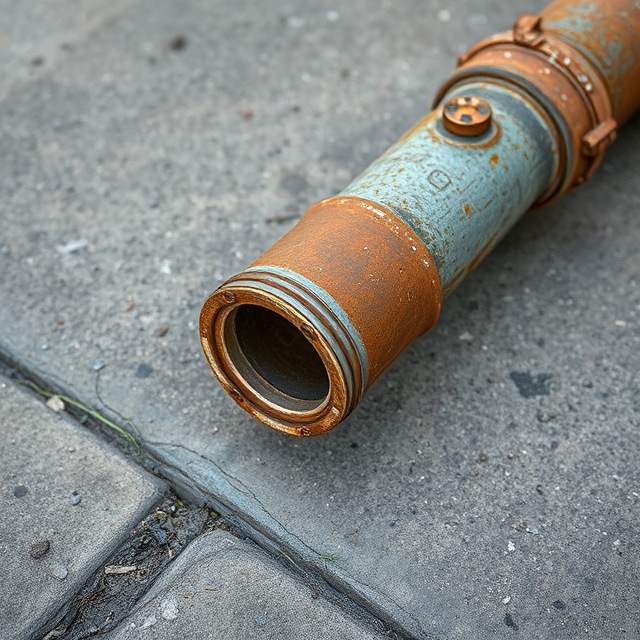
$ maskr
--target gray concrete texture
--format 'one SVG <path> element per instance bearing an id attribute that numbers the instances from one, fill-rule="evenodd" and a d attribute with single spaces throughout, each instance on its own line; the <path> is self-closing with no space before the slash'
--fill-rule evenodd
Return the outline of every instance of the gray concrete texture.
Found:
<path id="1" fill-rule="evenodd" d="M 148 593 L 116 630 L 106 636 L 106 640 L 171 640 L 181 637 L 197 640 L 256 640 L 260 639 L 325 640 L 344 638 L 351 640 L 373 640 L 385 637 L 365 623 L 340 610 L 281 567 L 260 550 L 222 531 L 217 531 L 202 536 L 189 545 L 174 564 L 156 582 Z"/>
<path id="2" fill-rule="evenodd" d="M 81 429 L 62 413 L 55 413 L 41 402 L 5 378 L 0 376 L 0 509 L 3 514 L 0 523 L 0 636 L 7 640 L 27 640 L 41 637 L 64 611 L 68 602 L 157 502 L 164 490 L 161 482 L 133 465 L 93 435 Z"/>
<path id="3" fill-rule="evenodd" d="M 417 638 L 530 637 L 615 637 L 639 635 L 640 411 L 640 245 L 639 120 L 627 125 L 593 181 L 548 210 L 526 217 L 447 302 L 436 330 L 414 343 L 374 387 L 348 422 L 321 438 L 300 441 L 269 430 L 240 410 L 212 379 L 200 351 L 196 326 L 202 300 L 226 277 L 241 269 L 289 228 L 308 205 L 341 189 L 422 115 L 459 53 L 485 35 L 509 27 L 520 13 L 540 10 L 541 0 L 339 1 L 301 2 L 134 0 L 17 82 L 1 104 L 0 351 L 103 410 L 94 388 L 97 375 L 102 398 L 141 429 L 145 446 L 175 480 L 213 496 L 249 524 L 377 614 Z M 98 374 L 91 368 L 97 359 L 107 364 Z"/>

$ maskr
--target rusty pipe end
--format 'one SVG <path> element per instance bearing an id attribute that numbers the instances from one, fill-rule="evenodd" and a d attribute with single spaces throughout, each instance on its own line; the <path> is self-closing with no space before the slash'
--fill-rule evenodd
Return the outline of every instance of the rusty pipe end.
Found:
<path id="1" fill-rule="evenodd" d="M 230 396 L 247 411 L 272 428 L 297 436 L 316 436 L 333 428 L 353 411 L 363 393 L 409 343 L 435 323 L 441 307 L 442 291 L 436 267 L 427 249 L 407 224 L 385 207 L 357 197 L 338 197 L 325 200 L 311 208 L 294 228 L 245 271 L 224 283 L 204 304 L 200 318 L 200 334 L 203 350 L 212 370 Z"/>
<path id="2" fill-rule="evenodd" d="M 366 367 L 362 352 L 350 337 L 349 333 L 326 303 L 309 288 L 300 285 L 295 275 L 268 269 L 248 270 L 228 281 L 209 297 L 202 310 L 200 320 L 201 342 L 208 361 L 214 373 L 226 391 L 240 406 L 272 428 L 297 436 L 313 436 L 330 430 L 352 411 L 364 390 Z"/>

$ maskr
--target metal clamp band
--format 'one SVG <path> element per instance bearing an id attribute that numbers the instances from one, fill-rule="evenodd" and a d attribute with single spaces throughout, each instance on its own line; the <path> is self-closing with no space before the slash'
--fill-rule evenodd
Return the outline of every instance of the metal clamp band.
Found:
<path id="1" fill-rule="evenodd" d="M 612 115 L 612 107 L 604 82 L 593 68 L 585 69 L 575 65 L 576 54 L 562 56 L 562 50 L 568 46 L 555 37 L 550 39 L 541 31 L 542 17 L 524 13 L 515 24 L 512 31 L 513 41 L 521 45 L 537 49 L 549 56 L 550 61 L 560 65 L 562 70 L 570 74 L 584 90 L 585 95 L 592 108 L 592 114 L 594 118 L 594 127 L 582 137 L 582 154 L 592 159 L 585 173 L 583 182 L 590 177 L 600 161 L 605 149 L 617 139 L 617 124 Z"/>
<path id="2" fill-rule="evenodd" d="M 605 81 L 587 59 L 558 36 L 544 31 L 543 17 L 524 13 L 518 20 L 511 31 L 495 35 L 480 42 L 458 58 L 458 70 L 445 85 L 438 96 L 440 100 L 448 89 L 460 80 L 461 76 L 470 77 L 475 66 L 482 76 L 490 65 L 494 70 L 490 77 L 499 76 L 499 70 L 516 64 L 510 59 L 520 52 L 523 56 L 527 50 L 536 56 L 543 56 L 547 64 L 544 75 L 540 75 L 539 60 L 529 57 L 531 64 L 523 60 L 519 60 L 517 73 L 529 73 L 523 81 L 529 88 L 533 82 L 539 95 L 544 95 L 545 100 L 553 104 L 555 113 L 548 109 L 548 115 L 553 119 L 559 116 L 565 120 L 570 136 L 565 142 L 568 146 L 568 153 L 563 177 L 551 193 L 545 194 L 537 206 L 550 203 L 572 187 L 586 182 L 601 162 L 605 150 L 617 137 L 617 124 L 613 116 L 612 105 Z M 557 90 L 558 74 L 562 74 L 564 86 L 568 87 L 568 93 Z M 500 59 L 500 65 L 494 64 Z"/>

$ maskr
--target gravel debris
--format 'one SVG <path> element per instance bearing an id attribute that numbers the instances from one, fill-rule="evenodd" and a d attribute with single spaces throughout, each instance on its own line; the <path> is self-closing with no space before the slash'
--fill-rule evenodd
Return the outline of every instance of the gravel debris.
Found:
<path id="1" fill-rule="evenodd" d="M 124 574 L 131 573 L 137 570 L 137 566 L 133 565 L 128 566 L 118 565 L 107 565 L 104 569 L 104 573 L 108 575 L 119 575 Z"/>
<path id="2" fill-rule="evenodd" d="M 54 562 L 51 568 L 51 572 L 54 577 L 59 580 L 63 580 L 67 577 L 68 573 L 67 567 L 63 564 L 59 562 Z"/>
<path id="3" fill-rule="evenodd" d="M 76 505 L 80 504 L 82 498 L 81 497 L 78 493 L 77 491 L 73 491 L 70 496 L 69 500 L 70 504 L 75 506 Z"/>
<path id="4" fill-rule="evenodd" d="M 66 406 L 62 399 L 58 396 L 51 396 L 46 402 L 46 406 L 53 411 L 57 413 L 65 410 Z"/>
<path id="5" fill-rule="evenodd" d="M 187 45 L 188 41 L 186 37 L 182 34 L 178 34 L 170 41 L 169 46 L 170 50 L 175 51 L 181 51 L 185 49 Z"/>
<path id="6" fill-rule="evenodd" d="M 19 486 L 14 487 L 13 493 L 14 497 L 19 498 L 21 498 L 28 494 L 28 489 L 26 486 L 22 485 L 17 485 Z"/>
<path id="7" fill-rule="evenodd" d="M 140 363 L 136 369 L 135 374 L 136 378 L 148 378 L 153 372 L 153 368 L 149 364 L 145 363 Z"/>
<path id="8" fill-rule="evenodd" d="M 160 612 L 162 616 L 165 620 L 175 620 L 178 616 L 179 611 L 177 602 L 174 598 L 170 597 L 163 600 L 160 605 Z"/>
<path id="9" fill-rule="evenodd" d="M 36 560 L 40 559 L 46 555 L 50 549 L 50 540 L 43 540 L 43 541 L 33 544 L 30 549 L 29 553 L 30 557 Z"/>
<path id="10" fill-rule="evenodd" d="M 57 247 L 58 252 L 64 255 L 74 253 L 80 251 L 88 246 L 88 240 L 83 238 L 83 239 L 74 240 L 70 241 L 63 245 Z"/>

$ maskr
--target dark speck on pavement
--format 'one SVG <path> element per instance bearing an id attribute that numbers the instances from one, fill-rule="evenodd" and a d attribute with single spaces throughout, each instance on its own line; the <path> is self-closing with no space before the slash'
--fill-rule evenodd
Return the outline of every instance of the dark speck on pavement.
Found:
<path id="1" fill-rule="evenodd" d="M 549 395 L 550 391 L 549 384 L 554 375 L 547 373 L 533 374 L 530 372 L 521 372 L 512 371 L 509 375 L 515 384 L 520 394 L 523 398 L 531 398 L 539 396 Z"/>
<path id="2" fill-rule="evenodd" d="M 37 560 L 40 559 L 46 555 L 50 549 L 50 543 L 48 539 L 43 541 L 39 542 L 32 545 L 29 553 L 32 558 Z"/>
<path id="3" fill-rule="evenodd" d="M 510 613 L 506 613 L 505 615 L 504 622 L 506 626 L 516 631 L 520 628 L 519 627 L 518 625 L 515 621 Z"/>
<path id="4" fill-rule="evenodd" d="M 26 486 L 21 485 L 14 487 L 13 493 L 14 497 L 19 498 L 21 498 L 25 496 L 28 492 L 28 490 Z"/>
<path id="5" fill-rule="evenodd" d="M 137 366 L 135 375 L 139 378 L 147 378 L 153 373 L 153 368 L 149 364 L 143 363 Z"/>

